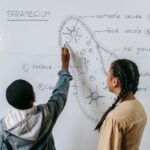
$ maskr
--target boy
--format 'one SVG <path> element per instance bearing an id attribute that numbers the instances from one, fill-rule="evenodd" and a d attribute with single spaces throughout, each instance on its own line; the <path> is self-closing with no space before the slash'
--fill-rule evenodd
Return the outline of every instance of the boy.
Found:
<path id="1" fill-rule="evenodd" d="M 70 55 L 67 48 L 61 48 L 61 53 L 62 65 L 61 70 L 59 73 L 59 79 L 52 94 L 49 101 L 45 104 L 34 106 L 35 98 L 34 92 L 33 88 L 31 84 L 24 80 L 17 80 L 10 84 L 6 91 L 6 97 L 8 102 L 13 108 L 6 117 L 2 118 L 0 122 L 0 150 L 12 149 L 15 150 L 55 150 L 55 146 L 52 131 L 56 121 L 59 115 L 62 111 L 65 105 L 67 98 L 69 88 L 69 84 L 72 78 L 68 70 L 69 65 Z"/>

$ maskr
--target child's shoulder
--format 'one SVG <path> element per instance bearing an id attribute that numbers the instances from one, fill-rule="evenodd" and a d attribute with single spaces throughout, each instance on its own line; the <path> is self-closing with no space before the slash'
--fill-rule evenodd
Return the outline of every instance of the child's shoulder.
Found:
<path id="1" fill-rule="evenodd" d="M 107 118 L 115 120 L 121 123 L 126 123 L 130 122 L 131 124 L 132 120 L 134 123 L 137 119 L 141 119 L 139 117 L 139 114 L 141 114 L 140 116 L 141 118 L 146 116 L 144 109 L 141 103 L 136 99 L 134 100 L 126 101 L 122 102 L 113 110 L 108 114 Z"/>

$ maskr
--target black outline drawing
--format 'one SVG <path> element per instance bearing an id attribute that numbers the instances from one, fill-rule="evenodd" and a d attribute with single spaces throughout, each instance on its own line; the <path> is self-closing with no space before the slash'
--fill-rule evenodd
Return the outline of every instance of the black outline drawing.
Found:
<path id="1" fill-rule="evenodd" d="M 93 75 L 91 76 L 90 77 L 90 81 L 95 81 L 95 77 Z"/>
<path id="2" fill-rule="evenodd" d="M 102 66 L 102 70 L 105 76 L 107 75 L 107 72 L 104 63 L 104 59 L 101 51 L 103 51 L 112 56 L 116 58 L 118 58 L 114 53 L 110 52 L 105 48 L 102 45 L 96 38 L 95 35 L 98 31 L 91 32 L 87 25 L 83 22 L 82 17 L 78 17 L 70 16 L 63 21 L 60 27 L 60 29 L 58 33 L 58 43 L 60 47 L 62 47 L 65 41 L 62 41 L 65 34 L 70 36 L 66 36 L 65 39 L 69 44 L 73 39 L 76 43 L 77 45 L 78 40 L 84 36 L 81 35 L 85 33 L 82 33 L 82 28 L 76 26 L 79 24 L 83 27 L 86 32 L 87 30 L 88 36 L 85 37 L 86 42 L 86 46 L 90 48 L 88 49 L 87 49 L 91 54 L 95 52 L 96 50 L 98 53 L 97 58 L 96 56 L 96 61 L 99 61 Z M 82 96 L 81 98 L 78 92 L 79 92 L 79 86 L 76 80 L 75 79 L 74 83 L 76 86 L 76 93 L 78 97 L 77 100 L 79 106 L 86 117 L 92 121 L 96 122 L 100 119 L 98 118 L 96 118 L 87 112 L 85 108 L 82 106 L 81 102 Z M 84 57 L 80 57 L 82 58 L 78 60 L 77 65 L 78 66 L 74 66 L 81 75 L 83 75 L 87 73 L 89 68 L 87 64 L 88 62 Z M 90 90 L 90 94 L 86 97 L 83 98 L 90 99 L 89 104 L 93 104 L 93 102 L 97 103 L 100 98 L 104 98 L 106 96 L 102 96 L 97 93 L 99 92 L 91 91 Z M 90 49 L 92 39 L 95 44 L 95 49 Z M 72 24 L 67 26 L 67 23 L 71 21 L 75 22 L 74 23 L 72 26 Z M 63 30 L 66 30 L 66 28 L 68 32 L 63 32 Z M 78 77 L 79 77 L 78 73 L 74 72 Z M 84 63 L 81 63 L 81 59 L 83 61 L 84 58 Z M 80 54 L 82 55 L 81 51 Z M 105 90 L 104 88 L 101 89 Z M 87 70 L 87 71 L 84 70 L 88 69 Z M 94 72 L 97 73 L 97 71 Z M 74 59 L 76 59 L 75 57 Z M 96 91 L 98 91 L 97 89 Z M 73 27 L 70 27 L 71 26 Z M 77 36 L 78 35 L 80 36 Z M 91 40 L 88 40 L 89 39 Z M 77 52 L 78 54 L 78 51 Z M 90 81 L 90 78 L 89 79 Z"/>
<path id="3" fill-rule="evenodd" d="M 95 104 L 98 105 L 98 102 L 99 98 L 104 98 L 106 96 L 99 95 L 97 91 L 98 91 L 98 87 L 96 85 L 96 89 L 97 90 L 93 91 L 90 89 L 89 88 L 90 94 L 90 95 L 86 97 L 85 98 L 89 99 L 90 97 L 89 105 L 90 104 L 94 103 L 93 102 L 97 103 Z"/>
<path id="4" fill-rule="evenodd" d="M 86 58 L 82 57 L 78 60 L 77 66 L 77 70 L 80 74 L 84 74 L 88 72 L 88 68 Z"/>
<path id="5" fill-rule="evenodd" d="M 23 64 L 22 68 L 24 72 L 28 72 L 29 70 L 29 64 Z"/>
<path id="6" fill-rule="evenodd" d="M 68 27 L 66 29 L 69 31 L 65 33 L 66 32 L 63 32 L 64 36 L 65 34 L 70 36 L 70 38 L 71 38 L 69 42 L 70 42 L 74 39 L 77 44 L 78 38 L 82 37 L 83 36 L 79 34 L 80 30 L 79 28 L 75 28 L 75 26 L 73 26 L 72 29 Z"/>
<path id="7" fill-rule="evenodd" d="M 75 20 L 75 25 L 73 26 L 73 30 L 76 31 L 77 24 L 79 23 L 86 29 L 90 36 L 91 37 L 87 44 L 89 45 L 91 44 L 91 40 L 94 40 L 95 43 L 99 54 L 99 58 L 101 58 L 98 60 L 102 61 L 99 63 L 101 63 L 103 67 L 103 71 L 106 76 L 107 72 L 104 64 L 104 60 L 101 53 L 101 50 L 104 51 L 110 55 L 115 56 L 113 57 L 118 58 L 115 54 L 110 52 L 105 48 L 102 46 L 101 46 L 102 44 L 96 39 L 95 34 L 99 31 L 95 31 L 92 33 L 86 24 L 82 21 L 81 22 L 81 17 L 78 17 L 70 16 L 66 18 L 62 23 L 60 27 L 60 29 L 58 35 L 59 36 L 58 43 L 61 48 L 63 44 L 62 41 L 62 37 L 61 33 L 62 35 L 62 30 L 63 30 L 66 23 L 73 20 L 74 22 Z"/>

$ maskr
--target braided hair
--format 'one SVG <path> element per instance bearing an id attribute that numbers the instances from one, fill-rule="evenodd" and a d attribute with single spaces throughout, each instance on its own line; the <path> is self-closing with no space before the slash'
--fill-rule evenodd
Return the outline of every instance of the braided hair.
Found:
<path id="1" fill-rule="evenodd" d="M 137 65 L 133 62 L 131 60 L 125 59 L 119 59 L 115 61 L 111 64 L 111 68 L 112 74 L 113 76 L 118 78 L 120 82 L 120 86 L 121 90 L 115 101 L 112 105 L 112 106 L 108 108 L 108 109 L 104 114 L 97 125 L 95 129 L 96 130 L 100 130 L 101 127 L 104 121 L 109 113 L 110 112 L 115 108 L 118 102 L 124 100 L 127 96 L 128 92 L 133 92 L 134 95 L 138 89 L 139 77 L 140 77 Z"/>

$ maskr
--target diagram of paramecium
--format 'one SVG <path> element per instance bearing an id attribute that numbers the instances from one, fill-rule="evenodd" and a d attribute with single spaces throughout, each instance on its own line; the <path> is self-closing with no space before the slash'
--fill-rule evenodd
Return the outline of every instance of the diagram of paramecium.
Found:
<path id="1" fill-rule="evenodd" d="M 102 114 L 108 106 L 109 104 L 105 102 L 107 98 L 108 99 L 112 99 L 111 98 L 107 93 L 106 88 L 106 73 L 108 69 L 108 67 L 113 60 L 117 58 L 114 54 L 110 52 L 102 46 L 100 42 L 96 39 L 95 32 L 94 30 L 93 33 L 85 22 L 83 17 L 78 17 L 70 16 L 65 19 L 64 20 L 61 25 L 59 31 L 59 46 L 61 47 L 67 42 L 69 47 L 70 47 L 72 55 L 72 61 L 70 65 L 72 73 L 74 77 L 74 86 L 76 91 L 77 101 L 82 111 L 86 116 L 89 119 L 97 122 Z"/>

